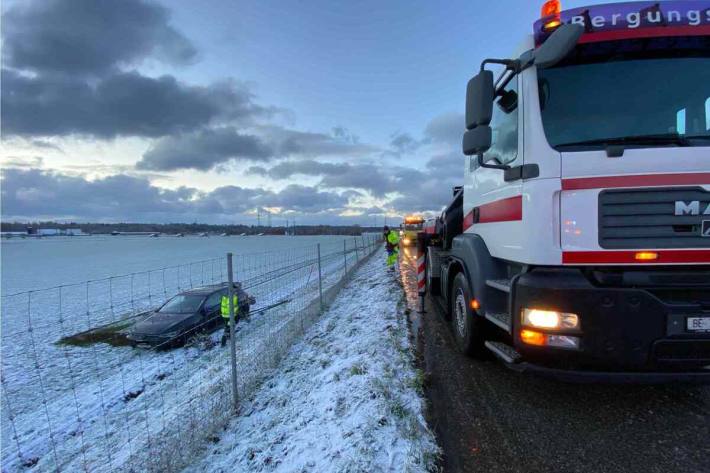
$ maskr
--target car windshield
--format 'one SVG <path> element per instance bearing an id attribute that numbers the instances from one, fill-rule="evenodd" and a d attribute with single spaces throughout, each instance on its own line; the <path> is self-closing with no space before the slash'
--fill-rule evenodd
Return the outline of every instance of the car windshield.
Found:
<path id="1" fill-rule="evenodd" d="M 158 312 L 163 313 L 174 313 L 181 314 L 197 312 L 205 296 L 193 295 L 178 295 L 168 301 L 164 306 L 160 308 Z"/>
<path id="2" fill-rule="evenodd" d="M 622 144 L 645 146 L 707 146 L 710 142 L 710 57 L 657 57 L 646 59 L 623 60 L 569 65 L 537 71 L 543 124 L 548 141 L 552 147 L 562 151 L 600 149 L 609 144 Z"/>
<path id="3" fill-rule="evenodd" d="M 410 231 L 417 231 L 421 230 L 422 226 L 422 224 L 409 224 L 405 225 L 405 230 Z"/>

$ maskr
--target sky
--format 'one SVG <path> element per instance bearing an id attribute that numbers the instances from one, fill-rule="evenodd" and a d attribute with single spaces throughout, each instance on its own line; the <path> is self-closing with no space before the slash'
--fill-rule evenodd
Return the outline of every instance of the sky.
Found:
<path id="1" fill-rule="evenodd" d="M 235 223 L 255 224 L 258 214 L 271 213 L 275 225 L 294 219 L 299 223 L 374 225 L 412 213 L 438 213 L 450 200 L 452 186 L 462 183 L 464 161 L 461 149 L 465 85 L 485 57 L 513 57 L 531 32 L 542 3 L 527 0 L 465 1 L 374 1 L 94 0 L 3 1 L 2 9 L 2 151 L 2 220 L 25 220 Z M 563 0 L 564 9 L 579 6 L 586 2 Z"/>

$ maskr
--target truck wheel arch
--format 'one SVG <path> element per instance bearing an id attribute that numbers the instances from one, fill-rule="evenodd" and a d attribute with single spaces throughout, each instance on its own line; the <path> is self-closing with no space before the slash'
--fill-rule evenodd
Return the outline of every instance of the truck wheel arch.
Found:
<path id="1" fill-rule="evenodd" d="M 482 308 L 486 308 L 486 280 L 507 278 L 504 264 L 494 259 L 490 254 L 485 243 L 481 237 L 475 234 L 463 234 L 454 238 L 451 252 L 452 264 L 447 275 L 447 296 L 450 292 L 455 274 L 451 273 L 452 267 L 460 267 L 468 281 L 470 294 L 478 300 Z"/>

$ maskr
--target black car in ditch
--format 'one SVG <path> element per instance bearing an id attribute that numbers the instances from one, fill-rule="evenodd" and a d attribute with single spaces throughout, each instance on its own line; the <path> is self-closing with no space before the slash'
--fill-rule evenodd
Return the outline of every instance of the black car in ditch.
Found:
<path id="1" fill-rule="evenodd" d="M 168 347 L 182 344 L 197 333 L 204 332 L 211 332 L 224 325 L 221 315 L 221 298 L 228 295 L 228 283 L 191 289 L 180 293 L 167 301 L 159 308 L 137 323 L 129 330 L 127 337 L 134 346 L 141 345 L 148 345 L 160 347 Z M 239 283 L 234 283 L 234 292 L 238 295 L 239 319 L 249 314 L 250 306 L 256 302 L 253 297 L 248 296 Z"/>

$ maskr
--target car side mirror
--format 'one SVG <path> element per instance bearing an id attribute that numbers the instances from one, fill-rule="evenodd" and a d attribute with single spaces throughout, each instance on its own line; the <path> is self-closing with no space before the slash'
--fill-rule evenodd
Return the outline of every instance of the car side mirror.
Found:
<path id="1" fill-rule="evenodd" d="M 464 154 L 468 156 L 472 155 L 485 153 L 490 147 L 492 143 L 492 128 L 488 125 L 482 125 L 475 128 L 464 133 L 462 146 Z"/>
<path id="2" fill-rule="evenodd" d="M 468 82 L 466 94 L 465 124 L 468 131 L 478 126 L 489 125 L 492 119 L 492 110 L 495 93 L 494 79 L 492 71 L 486 70 L 482 70 Z"/>
<path id="3" fill-rule="evenodd" d="M 561 25 L 548 37 L 546 41 L 533 52 L 533 62 L 539 68 L 548 68 L 554 66 L 568 56 L 577 44 L 584 31 L 584 27 L 579 24 L 574 24 L 570 23 Z"/>

